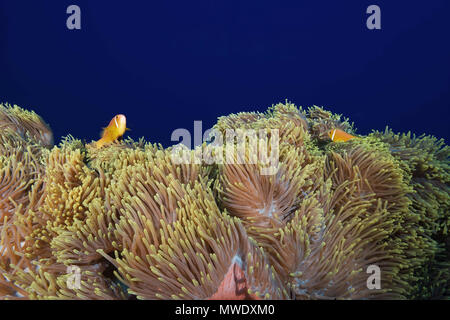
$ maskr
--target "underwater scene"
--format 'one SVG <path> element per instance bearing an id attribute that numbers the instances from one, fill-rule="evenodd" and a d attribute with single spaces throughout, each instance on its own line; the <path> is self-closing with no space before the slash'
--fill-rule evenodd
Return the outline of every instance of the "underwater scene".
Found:
<path id="1" fill-rule="evenodd" d="M 389 128 L 360 137 L 353 133 L 353 125 L 345 118 L 317 106 L 303 110 L 288 102 L 275 105 L 264 112 L 243 112 L 218 118 L 214 139 L 194 149 L 161 146 L 144 140 L 118 139 L 126 130 L 125 115 L 114 117 L 100 140 L 89 144 L 69 135 L 55 147 L 51 128 L 34 112 L 6 105 L 0 105 L 1 249 L 1 298 L 58 299 L 386 299 L 448 298 L 450 281 L 450 213 L 450 147 L 435 137 L 392 132 Z M 245 133 L 217 144 L 215 140 L 221 133 L 233 131 Z M 277 148 L 277 161 L 273 164 L 260 157 L 254 159 L 252 151 L 259 153 L 272 156 Z M 80 283 L 76 285 L 69 269 L 79 271 Z M 258 134 L 250 134 L 267 130 L 266 139 Z"/>
<path id="2" fill-rule="evenodd" d="M 200 1 L 195 4 L 124 4 L 81 1 L 55 3 L 32 1 L 26 11 L 15 1 L 0 1 L 0 233 L 0 300 L 450 300 L 450 46 L 448 42 L 448 2 L 433 0 L 426 6 L 411 2 L 394 4 L 384 1 L 343 5 L 330 1 L 272 4 L 228 1 Z M 177 314 L 191 315 L 184 304 Z"/>

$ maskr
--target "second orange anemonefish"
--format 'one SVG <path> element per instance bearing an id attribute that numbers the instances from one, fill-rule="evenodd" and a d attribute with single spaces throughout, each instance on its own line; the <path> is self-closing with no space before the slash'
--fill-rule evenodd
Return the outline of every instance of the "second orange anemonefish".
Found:
<path id="1" fill-rule="evenodd" d="M 347 133 L 340 129 L 333 129 L 328 132 L 329 138 L 330 136 L 331 141 L 336 142 L 345 142 L 352 139 L 356 138 L 356 137 L 352 135 Z"/>
<path id="2" fill-rule="evenodd" d="M 123 114 L 119 114 L 114 117 L 110 122 L 108 126 L 103 130 L 101 139 L 96 142 L 95 144 L 98 149 L 105 145 L 113 142 L 118 139 L 124 135 L 125 131 L 130 130 L 126 126 L 126 118 Z"/>

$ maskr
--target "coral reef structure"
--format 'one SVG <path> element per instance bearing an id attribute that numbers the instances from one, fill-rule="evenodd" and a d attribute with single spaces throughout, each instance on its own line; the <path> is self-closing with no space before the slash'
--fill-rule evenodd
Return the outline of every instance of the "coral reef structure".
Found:
<path id="1" fill-rule="evenodd" d="M 366 136 L 357 135 L 353 124 L 347 119 L 316 106 L 304 110 L 288 102 L 272 106 L 266 113 L 245 112 L 218 118 L 215 130 L 223 134 L 231 130 L 265 130 L 270 137 L 279 137 L 279 154 L 275 174 L 263 174 L 261 164 L 250 160 L 254 153 L 247 150 L 233 161 L 198 161 L 197 155 L 209 151 L 214 154 L 215 143 L 206 143 L 188 152 L 193 162 L 179 163 L 174 160 L 174 147 L 167 148 L 140 140 L 124 139 L 99 148 L 69 136 L 55 147 L 51 130 L 39 116 L 16 106 L 0 105 L 0 299 L 444 299 L 450 297 L 450 148 L 443 141 L 430 136 L 375 131 Z M 337 128 L 358 137 L 347 142 L 333 144 L 327 133 Z M 370 281 L 372 266 L 379 268 L 379 287 Z M 235 139 L 223 141 L 225 147 L 238 148 Z"/>

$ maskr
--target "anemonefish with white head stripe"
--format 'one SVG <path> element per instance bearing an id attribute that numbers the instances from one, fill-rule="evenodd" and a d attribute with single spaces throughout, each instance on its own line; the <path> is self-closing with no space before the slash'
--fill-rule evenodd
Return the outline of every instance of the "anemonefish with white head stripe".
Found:
<path id="1" fill-rule="evenodd" d="M 329 131 L 328 134 L 330 138 L 333 142 L 345 142 L 354 138 L 356 138 L 356 137 L 343 131 L 339 129 L 333 129 Z"/>
<path id="2" fill-rule="evenodd" d="M 103 130 L 102 134 L 102 138 L 95 143 L 96 147 L 100 148 L 105 145 L 115 141 L 124 135 L 125 131 L 129 130 L 131 130 L 126 127 L 126 118 L 124 115 L 120 114 L 114 117 L 110 122 L 108 126 Z"/>

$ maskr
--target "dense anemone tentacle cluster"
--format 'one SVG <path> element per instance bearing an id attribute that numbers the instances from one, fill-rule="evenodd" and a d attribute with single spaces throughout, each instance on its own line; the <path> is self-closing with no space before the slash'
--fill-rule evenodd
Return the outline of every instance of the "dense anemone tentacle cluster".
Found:
<path id="1" fill-rule="evenodd" d="M 43 153 L 40 146 L 34 141 L 28 141 L 19 136 L 9 129 L 5 129 L 0 136 L 0 216 L 0 225 L 2 225 L 3 221 L 6 216 L 10 217 L 13 213 L 14 208 L 17 204 L 29 202 L 27 193 L 32 187 L 35 182 L 39 181 L 44 171 L 44 166 L 42 162 Z"/>
<path id="2" fill-rule="evenodd" d="M 2 131 L 10 130 L 22 138 L 32 140 L 37 143 L 46 147 L 51 147 L 53 144 L 53 134 L 49 126 L 44 122 L 42 118 L 32 111 L 25 110 L 17 106 L 11 106 L 7 104 L 0 104 L 0 130 Z"/>
<path id="3" fill-rule="evenodd" d="M 287 102 L 273 106 L 264 113 L 246 112 L 219 118 L 215 128 L 225 136 L 228 131 L 248 130 L 244 142 L 255 141 L 269 153 L 274 151 L 258 133 L 265 129 L 268 137 L 279 137 L 279 153 L 274 174 L 264 174 L 267 163 L 255 162 L 256 149 L 244 148 L 244 153 L 233 153 L 224 161 L 215 162 L 204 156 L 206 151 L 217 157 L 216 145 L 206 143 L 187 153 L 192 162 L 180 164 L 173 159 L 173 148 L 128 139 L 117 141 L 100 149 L 69 136 L 54 148 L 50 129 L 37 114 L 15 107 L 0 105 L 0 299 L 353 299 L 450 298 L 450 207 L 450 148 L 442 141 L 428 136 L 398 135 L 387 129 L 343 143 L 332 143 L 327 136 L 328 131 L 335 128 L 354 134 L 353 126 L 347 119 L 316 106 L 305 110 Z M 374 265 L 381 269 L 381 289 L 368 287 L 368 268 Z M 239 150 L 238 139 L 223 140 L 225 150 Z M 74 269 L 80 281 L 74 286 Z"/>
<path id="4" fill-rule="evenodd" d="M 409 228 L 420 230 L 424 244 L 419 244 L 416 237 L 410 239 L 415 243 L 426 249 L 428 258 L 434 256 L 421 270 L 418 264 L 414 276 L 419 279 L 412 296 L 419 297 L 434 297 L 441 298 L 450 294 L 450 203 L 449 199 L 450 187 L 450 147 L 441 139 L 425 135 L 417 136 L 409 132 L 405 134 L 395 134 L 391 129 L 387 128 L 384 132 L 375 131 L 370 136 L 386 144 L 393 157 L 398 160 L 403 170 L 409 177 L 413 192 L 406 194 L 411 203 L 409 207 Z"/>

